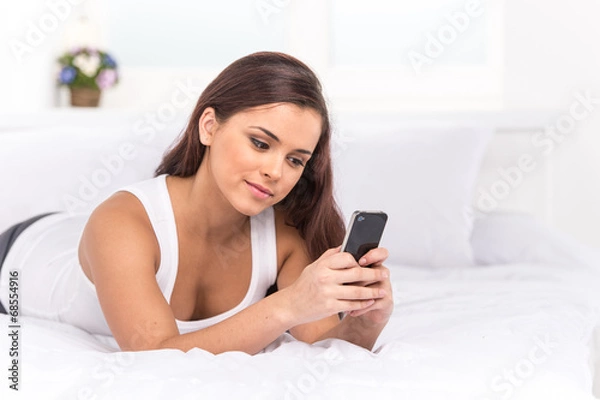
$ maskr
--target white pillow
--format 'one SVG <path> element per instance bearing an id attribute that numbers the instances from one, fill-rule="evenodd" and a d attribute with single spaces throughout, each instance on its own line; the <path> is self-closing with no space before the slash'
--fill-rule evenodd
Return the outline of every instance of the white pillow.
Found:
<path id="1" fill-rule="evenodd" d="M 453 267 L 466 267 L 474 265 L 470 239 L 473 223 L 472 198 L 475 182 L 486 147 L 492 136 L 492 129 L 484 126 L 460 126 L 442 122 L 429 122 L 395 123 L 391 121 L 362 120 L 357 122 L 344 121 L 335 128 L 332 150 L 334 161 L 335 185 L 336 196 L 347 222 L 353 210 L 384 210 L 389 218 L 381 245 L 389 250 L 388 263 L 440 268 Z"/>
<path id="2" fill-rule="evenodd" d="M 501 212 L 483 213 L 478 211 L 475 215 L 474 226 L 471 241 L 474 254 L 474 260 L 477 265 L 487 265 L 517 263 L 547 264 L 562 265 L 572 269 L 581 268 L 593 270 L 600 272 L 600 250 L 584 245 L 569 235 L 538 220 L 532 215 L 523 213 Z"/>
<path id="3" fill-rule="evenodd" d="M 83 113 L 82 116 L 63 115 L 47 116 L 28 115 L 9 124 L 3 120 L 0 126 L 0 233 L 11 225 L 38 214 L 53 211 L 68 211 L 77 213 L 90 211 L 114 191 L 129 184 L 150 178 L 161 159 L 164 151 L 182 129 L 185 121 L 180 120 L 154 127 L 145 120 L 142 114 Z"/>

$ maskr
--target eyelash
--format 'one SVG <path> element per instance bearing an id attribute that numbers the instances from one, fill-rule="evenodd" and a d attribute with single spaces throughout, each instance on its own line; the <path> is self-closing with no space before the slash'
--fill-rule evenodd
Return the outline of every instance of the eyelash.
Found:
<path id="1" fill-rule="evenodd" d="M 268 149 L 268 145 L 265 143 L 253 138 L 251 138 L 252 143 L 258 148 L 264 150 Z M 267 146 L 265 147 L 260 147 L 262 146 Z"/>
<path id="2" fill-rule="evenodd" d="M 255 147 L 261 150 L 266 150 L 269 148 L 267 144 L 254 138 L 250 138 L 251 141 Z M 304 167 L 304 163 L 299 159 L 295 158 L 290 158 L 290 159 L 295 166 L 300 167 Z"/>

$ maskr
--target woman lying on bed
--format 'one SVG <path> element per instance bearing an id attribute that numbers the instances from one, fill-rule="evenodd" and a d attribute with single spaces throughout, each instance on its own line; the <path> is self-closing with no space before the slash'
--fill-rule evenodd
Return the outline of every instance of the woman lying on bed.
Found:
<path id="1" fill-rule="evenodd" d="M 373 268 L 362 268 L 350 254 L 339 251 L 345 228 L 332 194 L 329 116 L 318 79 L 307 66 L 287 54 L 263 52 L 249 55 L 228 66 L 202 93 L 184 133 L 164 157 L 153 178 L 118 190 L 86 217 L 59 213 L 38 217 L 11 228 L 0 237 L 0 263 L 4 259 L 0 283 L 2 303 L 7 310 L 10 274 L 20 273 L 20 314 L 60 320 L 97 334 L 113 335 L 122 351 L 173 348 L 185 351 L 197 347 L 215 353 L 237 350 L 255 354 L 288 330 L 297 339 L 310 343 L 327 338 L 341 338 L 371 350 L 393 309 L 389 271 L 382 265 L 388 254 L 385 248 L 372 249 L 359 263 Z M 265 297 L 268 289 L 276 284 L 278 290 Z"/>

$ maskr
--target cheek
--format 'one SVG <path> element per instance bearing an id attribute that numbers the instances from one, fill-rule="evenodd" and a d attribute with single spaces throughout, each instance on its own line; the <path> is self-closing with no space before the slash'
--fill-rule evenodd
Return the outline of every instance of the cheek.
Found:
<path id="1" fill-rule="evenodd" d="M 291 192 L 298 182 L 302 174 L 301 172 L 291 171 L 289 171 L 284 179 L 283 185 L 286 189 L 285 193 L 280 200 L 284 198 L 290 192 Z"/>
<path id="2" fill-rule="evenodd" d="M 301 170 L 300 172 L 294 170 L 289 172 L 287 179 L 287 183 L 290 187 L 290 190 L 297 184 L 302 174 Z"/>
<path id="3" fill-rule="evenodd" d="M 239 142 L 224 141 L 219 143 L 219 147 L 214 146 L 213 161 L 213 171 L 222 177 L 226 178 L 237 175 L 250 167 L 255 162 L 250 149 Z"/>
<path id="4" fill-rule="evenodd" d="M 232 175 L 248 174 L 247 173 L 255 170 L 259 167 L 260 161 L 260 155 L 248 146 L 239 145 L 231 148 L 226 159 L 224 161 L 226 165 L 225 167 L 229 169 Z"/>

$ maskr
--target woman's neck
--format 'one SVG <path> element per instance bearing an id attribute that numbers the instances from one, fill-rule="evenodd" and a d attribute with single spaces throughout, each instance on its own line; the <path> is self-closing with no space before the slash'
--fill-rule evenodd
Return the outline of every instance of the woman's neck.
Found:
<path id="1" fill-rule="evenodd" d="M 201 167 L 195 175 L 185 178 L 170 176 L 166 178 L 177 224 L 187 234 L 194 236 L 199 240 L 211 243 L 223 243 L 233 240 L 242 233 L 247 232 L 250 218 L 236 210 L 221 193 L 206 169 Z"/>

